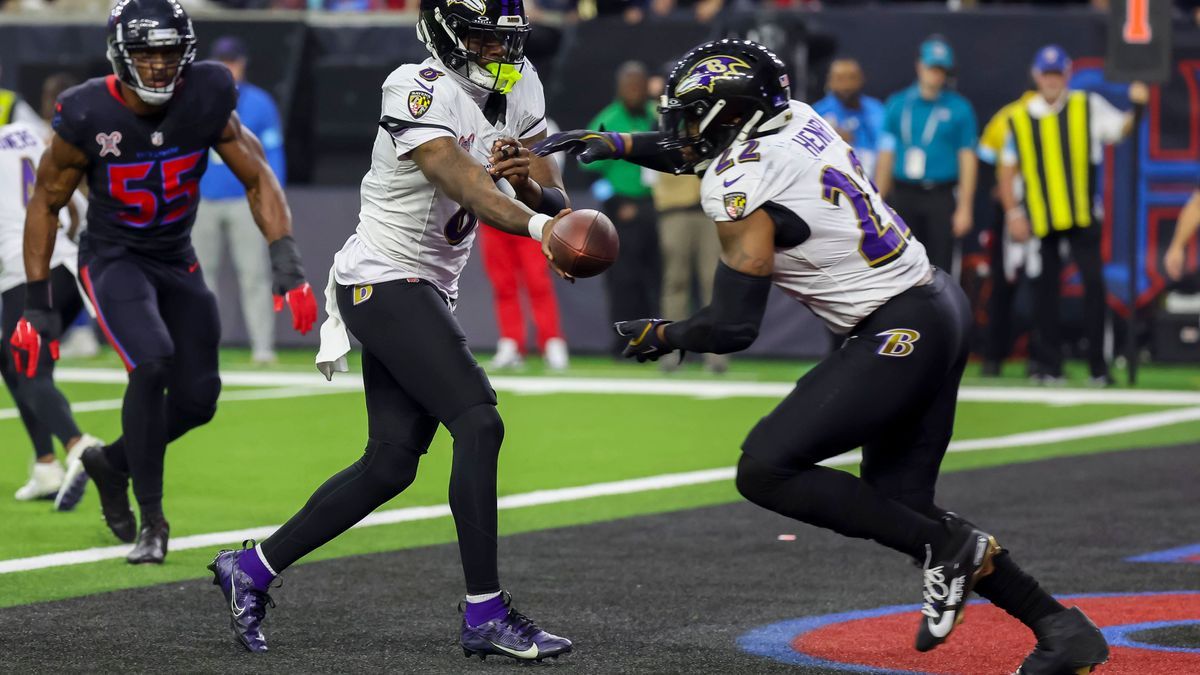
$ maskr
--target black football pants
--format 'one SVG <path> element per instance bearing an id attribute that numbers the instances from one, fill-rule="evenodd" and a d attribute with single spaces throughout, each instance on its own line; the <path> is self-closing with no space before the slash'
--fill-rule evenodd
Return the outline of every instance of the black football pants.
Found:
<path id="1" fill-rule="evenodd" d="M 260 546 L 272 569 L 279 572 L 313 550 L 330 541 L 408 487 L 415 477 L 419 459 L 427 450 L 439 423 L 453 435 L 453 456 L 448 499 L 455 521 L 468 594 L 482 594 L 500 590 L 497 563 L 497 463 L 504 430 L 489 380 L 468 349 L 465 336 L 442 296 L 428 282 L 402 280 L 359 286 L 338 286 L 337 305 L 349 330 L 362 344 L 362 360 L 368 423 L 368 439 L 363 456 L 320 486 L 301 510 Z"/>
<path id="2" fill-rule="evenodd" d="M 794 390 L 750 432 L 742 447 L 744 453 L 738 467 L 737 486 L 747 499 L 775 512 L 852 537 L 871 539 L 916 558 L 923 558 L 925 544 L 938 545 L 946 535 L 938 520 L 944 512 L 933 503 L 938 471 L 952 433 L 958 389 L 968 355 L 967 340 L 971 317 L 966 295 L 946 273 L 937 269 L 932 283 L 910 289 L 887 302 L 859 324 L 844 344 L 799 380 Z M 861 478 L 817 463 L 861 446 Z"/>

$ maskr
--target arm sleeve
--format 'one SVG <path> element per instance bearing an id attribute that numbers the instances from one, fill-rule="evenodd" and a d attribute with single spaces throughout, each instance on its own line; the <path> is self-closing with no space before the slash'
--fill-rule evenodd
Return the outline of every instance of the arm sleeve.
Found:
<path id="1" fill-rule="evenodd" d="M 1120 111 L 1099 94 L 1093 92 L 1089 94 L 1091 129 L 1092 134 L 1103 144 L 1112 144 L 1121 140 L 1126 118 L 1125 114 Z"/>
<path id="2" fill-rule="evenodd" d="M 688 319 L 667 325 L 664 330 L 668 343 L 675 348 L 704 353 L 729 353 L 743 350 L 749 347 L 757 337 L 765 311 L 771 285 L 771 278 L 747 275 L 729 267 L 719 260 L 714 277 L 712 302 Z"/>
<path id="3" fill-rule="evenodd" d="M 397 157 L 403 157 L 422 144 L 441 137 L 458 138 L 455 129 L 457 125 L 450 100 L 452 92 L 447 90 L 452 84 L 422 83 L 415 76 L 406 81 L 402 80 L 396 84 L 386 84 L 383 89 L 382 115 L 379 124 L 391 136 Z"/>
<path id="4" fill-rule="evenodd" d="M 639 132 L 630 134 L 632 142 L 624 158 L 625 161 L 656 171 L 664 173 L 674 173 L 681 160 L 678 151 L 661 149 L 658 144 L 664 135 L 660 132 Z"/>

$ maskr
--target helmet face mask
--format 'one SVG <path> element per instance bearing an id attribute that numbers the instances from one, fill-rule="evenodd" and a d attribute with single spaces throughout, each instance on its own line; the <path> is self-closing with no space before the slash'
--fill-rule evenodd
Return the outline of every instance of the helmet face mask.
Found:
<path id="1" fill-rule="evenodd" d="M 676 173 L 692 172 L 702 173 L 712 161 L 731 144 L 778 131 L 790 120 L 790 91 L 787 74 L 781 61 L 767 49 L 752 42 L 737 40 L 722 40 L 704 44 L 689 51 L 676 65 L 669 76 L 666 90 L 660 102 L 660 129 L 664 136 L 659 147 L 677 151 Z"/>
<path id="2" fill-rule="evenodd" d="M 525 64 L 524 50 L 530 29 L 520 0 L 423 0 L 417 27 L 419 37 L 435 57 L 450 70 L 482 88 L 504 94 L 509 93 L 522 76 Z"/>
<path id="3" fill-rule="evenodd" d="M 140 99 L 149 105 L 158 106 L 167 104 L 196 56 L 196 36 L 190 19 L 176 0 L 124 0 L 115 6 L 109 20 L 107 56 L 118 79 L 137 94 Z"/>

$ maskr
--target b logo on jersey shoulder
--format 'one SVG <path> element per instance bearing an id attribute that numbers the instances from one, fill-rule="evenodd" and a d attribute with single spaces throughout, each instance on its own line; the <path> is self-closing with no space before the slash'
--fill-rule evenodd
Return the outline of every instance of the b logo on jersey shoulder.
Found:
<path id="1" fill-rule="evenodd" d="M 96 135 L 95 140 L 100 146 L 99 157 L 104 157 L 110 154 L 118 158 L 121 154 L 118 145 L 122 139 L 122 135 L 119 131 L 115 131 L 108 134 L 100 133 Z"/>
<path id="2" fill-rule="evenodd" d="M 408 105 L 411 115 L 415 118 L 421 118 L 429 109 L 432 102 L 432 95 L 424 91 L 411 91 L 408 97 Z"/>
<path id="3" fill-rule="evenodd" d="M 899 328 L 878 333 L 877 337 L 886 338 L 878 349 L 877 354 L 884 356 L 902 358 L 911 355 L 915 349 L 914 345 L 920 338 L 920 333 L 914 330 Z"/>
<path id="4" fill-rule="evenodd" d="M 680 81 L 672 95 L 676 97 L 691 91 L 699 89 L 705 89 L 711 93 L 718 80 L 742 75 L 751 68 L 750 64 L 739 58 L 727 55 L 716 55 L 705 59 L 695 64 Z"/>
<path id="5" fill-rule="evenodd" d="M 724 195 L 724 207 L 727 214 L 732 220 L 739 220 L 744 216 L 747 203 L 747 195 L 743 192 L 735 192 Z"/>
<path id="6" fill-rule="evenodd" d="M 370 299 L 373 293 L 373 285 L 356 285 L 353 289 L 353 305 L 356 306 Z"/>

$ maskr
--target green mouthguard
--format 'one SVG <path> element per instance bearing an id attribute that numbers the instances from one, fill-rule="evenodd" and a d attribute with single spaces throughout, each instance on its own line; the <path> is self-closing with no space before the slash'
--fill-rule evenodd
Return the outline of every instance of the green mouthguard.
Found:
<path id="1" fill-rule="evenodd" d="M 522 73 L 517 67 L 511 64 L 493 63 L 486 64 L 485 69 L 495 77 L 497 85 L 496 91 L 502 94 L 506 94 L 510 93 L 516 83 L 522 79 Z"/>

